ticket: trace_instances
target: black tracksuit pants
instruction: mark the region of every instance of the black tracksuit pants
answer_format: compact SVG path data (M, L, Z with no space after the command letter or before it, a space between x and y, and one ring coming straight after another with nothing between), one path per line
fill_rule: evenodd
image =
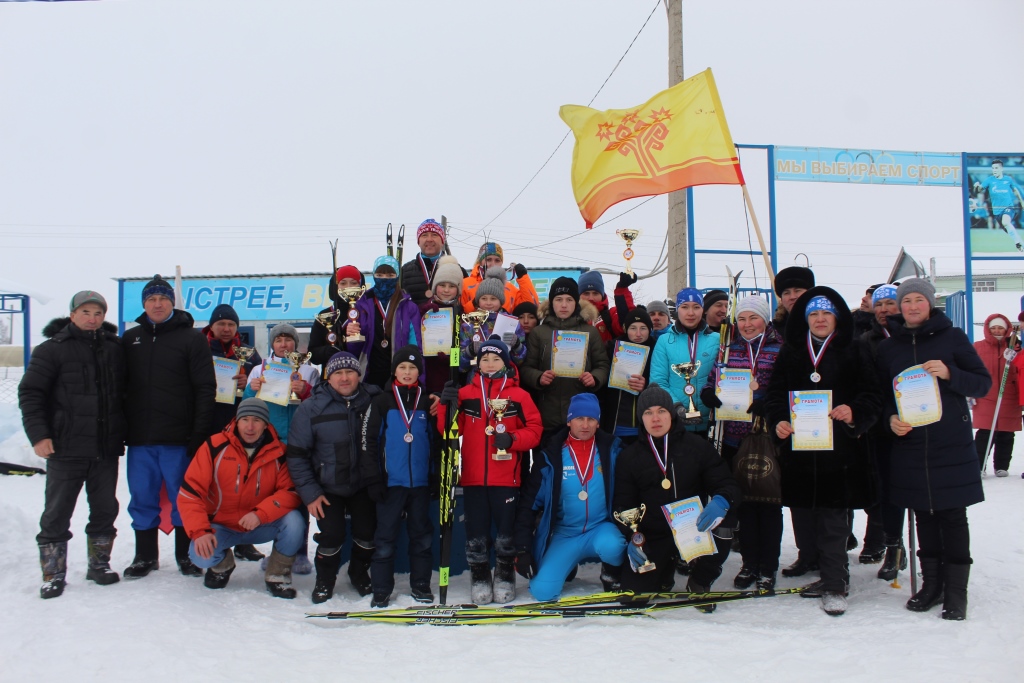
M84 484L90 512L89 521L85 529L87 536L116 536L114 525L119 509L116 493L119 458L81 459L62 459L52 456L47 463L44 510L40 520L40 531L36 539L39 544L66 542L72 538L70 523L80 493Z
M492 525L496 530L493 544L497 558L513 559L516 554L513 538L516 512L520 491L519 487L505 486L463 486L463 493L466 533L466 557L469 564L489 564L492 541Z

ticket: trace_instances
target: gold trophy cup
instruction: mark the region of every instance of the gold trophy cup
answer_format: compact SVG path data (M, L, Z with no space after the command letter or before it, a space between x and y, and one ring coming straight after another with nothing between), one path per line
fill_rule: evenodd
M347 301L349 305L348 318L349 322L355 322L358 318L358 313L355 308L355 304L366 290L365 286L356 287L340 288L339 295ZM361 334L351 334L346 336L346 343L364 342L366 337Z
M614 513L613 515L617 521L631 529L633 533L629 542L643 550L643 545L646 541L644 534L638 531L638 527L646 511L646 506L642 503L638 508L634 508ZM635 568L637 573L646 573L656 569L656 565L648 559L641 565Z
M329 344L333 345L337 342L338 336L333 330L335 324L337 320L336 313L334 310L318 314L314 317L317 322L324 326L327 331L327 340Z
M506 398L500 398L496 399L488 399L488 405L494 413L497 423L492 432L502 434L506 432L506 427L502 422L505 412L508 408L510 400ZM511 460L513 456L505 450L500 448L492 455L493 460L500 461ZM492 430L489 425L486 430Z
M623 257L626 261L626 273L633 276L633 271L631 267L631 261L635 254L631 244L641 235L641 229L629 228L627 229L620 229L615 232L620 238L624 240L626 244L626 248L623 252Z
M686 385L684 388L684 393L688 398L688 408L684 417L684 424L698 424L703 420L700 411L696 408L693 397L696 392L696 388L692 385L691 381L697 374L702 363L698 360L685 363L672 364L670 367L673 372L685 379Z
M461 314L461 320L465 323L472 325L473 329L471 352L472 357L471 363L472 367L477 365L477 360L476 356L479 345L483 341L480 331L482 325L490 315L487 311L475 311L470 313Z
M255 348L249 347L239 346L234 348L234 355L241 364L238 372L245 373L245 365L255 352ZM235 396L238 398L242 397L244 392L243 389L236 388Z
M291 352L285 355L293 370L293 380L297 375L300 379L299 370L300 366L308 361L311 357L311 353L302 354L298 352ZM289 405L297 405L301 403L301 399L292 391L290 396Z

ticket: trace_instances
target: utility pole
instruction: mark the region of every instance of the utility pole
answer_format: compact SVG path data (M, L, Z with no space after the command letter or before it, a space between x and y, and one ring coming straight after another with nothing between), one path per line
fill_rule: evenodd
M688 285L687 208L686 189L668 193L667 248L667 279L668 295L674 299L676 293ZM682 0L664 0L668 17L669 87L675 86L684 80L683 59Z

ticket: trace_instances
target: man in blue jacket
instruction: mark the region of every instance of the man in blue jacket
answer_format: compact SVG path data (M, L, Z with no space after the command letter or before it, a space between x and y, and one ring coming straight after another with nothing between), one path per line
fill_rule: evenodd
M625 557L626 541L611 517L615 461L621 449L620 440L598 430L600 414L598 400L593 394L582 393L571 398L567 416L567 427L553 436L544 447L522 491L517 515L515 537L517 550L516 571L530 581L530 590L536 600L547 601L558 597L567 578L582 560L595 557L603 562L602 581L610 584Z

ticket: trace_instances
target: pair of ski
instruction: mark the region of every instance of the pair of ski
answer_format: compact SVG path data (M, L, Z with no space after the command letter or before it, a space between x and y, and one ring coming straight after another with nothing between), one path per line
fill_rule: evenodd
M307 618L318 618L356 620L398 624L463 625L496 624L538 620L551 620L619 616L651 616L658 612L689 607L706 607L722 603L800 593L804 588L789 589L711 592L705 593L676 592L647 593L611 592L575 597L568 597L557 601L529 603L499 607L482 607L470 604L456 605L438 605L425 608L413 608L307 614Z

